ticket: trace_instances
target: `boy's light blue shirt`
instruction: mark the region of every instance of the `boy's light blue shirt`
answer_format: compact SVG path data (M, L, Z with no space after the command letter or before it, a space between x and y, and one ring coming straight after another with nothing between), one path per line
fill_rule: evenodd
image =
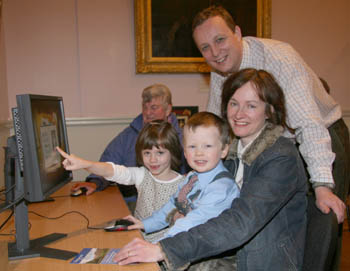
M154 232L162 229L168 226L168 222L166 222L167 215L175 208L175 201L182 186L186 184L191 176L195 173L198 175L198 180L194 185L192 191L187 196L188 201L192 203L193 209L184 217L176 220L176 222L162 238L162 239L173 236L180 232L189 230L191 228L200 224L204 223L211 218L218 216L223 210L230 208L233 199L239 196L239 189L234 180L230 178L224 177L211 182L219 172L227 171L222 162L221 159L217 166L213 169L207 172L201 173L197 173L194 171L189 172L184 182L179 186L178 190L162 208L156 211L149 217L143 220L142 220L146 233ZM201 191L198 197L192 202L188 197L200 189Z

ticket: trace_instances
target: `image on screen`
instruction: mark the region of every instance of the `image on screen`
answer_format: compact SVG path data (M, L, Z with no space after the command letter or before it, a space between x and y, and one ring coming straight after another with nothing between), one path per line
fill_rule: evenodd
M34 180L25 180L26 196L28 200L34 201L43 200L43 197L47 197L56 190L68 181L71 177L71 172L67 172L63 167L61 157L55 149L57 145L59 146L68 152L68 145L64 118L62 101L59 99L30 96L30 105L35 144L37 156L33 158L36 158L41 180L39 186L33 185L33 181ZM32 183L30 187L26 186L27 182ZM34 171L33 173L28 175L31 176L35 175ZM26 159L24 159L24 164L26 164ZM33 189L38 189L38 191L34 191Z

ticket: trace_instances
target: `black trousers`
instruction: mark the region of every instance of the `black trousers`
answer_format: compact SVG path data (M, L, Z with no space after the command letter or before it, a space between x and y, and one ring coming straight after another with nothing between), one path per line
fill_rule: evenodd
M350 176L350 151L349 130L342 118L328 128L331 137L332 143L332 151L337 155L333 164L333 177L335 182L335 186L334 193L344 202L349 192Z
M349 189L350 179L350 148L349 131L343 119L340 119L328 128L331 137L332 143L332 151L337 155L333 164L333 170L332 172L335 184L334 192L344 203L350 191ZM337 248L334 259L333 267L333 271L339 270L340 262L341 258L342 240L343 224L340 224L338 233Z

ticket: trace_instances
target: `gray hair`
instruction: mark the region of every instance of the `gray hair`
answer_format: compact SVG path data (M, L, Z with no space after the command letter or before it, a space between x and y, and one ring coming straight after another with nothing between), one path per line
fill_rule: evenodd
M143 90L142 95L142 104L148 103L149 102L154 98L161 97L165 106L170 105L172 105L172 96L170 91L168 87L162 84L154 84L152 85L147 87Z

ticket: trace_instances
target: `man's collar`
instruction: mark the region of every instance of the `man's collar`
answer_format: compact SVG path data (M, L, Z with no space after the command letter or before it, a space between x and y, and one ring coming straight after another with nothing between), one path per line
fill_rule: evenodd
M250 49L249 45L246 40L242 39L242 47L243 47L241 64L240 66L240 70L246 68L247 68L251 65L248 64L251 62L250 59L251 54L250 53Z

